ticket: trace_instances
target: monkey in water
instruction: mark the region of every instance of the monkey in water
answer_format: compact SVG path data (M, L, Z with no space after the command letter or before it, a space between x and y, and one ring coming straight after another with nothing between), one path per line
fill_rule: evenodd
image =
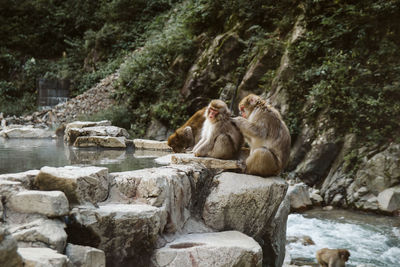
M243 143L243 137L239 130L232 121L230 116L231 114L225 102L218 100L212 100L204 112L205 120L201 133L201 138L193 150L195 156L204 157L206 156L221 159L232 159L236 158Z
M205 118L204 114L206 110L206 106L196 112L185 124L176 130L173 134L169 136L167 144L172 148L175 153L181 153L186 149L194 146L200 139L201 135L201 131Z
M348 250L344 249L334 249L322 248L316 252L316 258L321 267L345 267L345 262L347 262L350 256L350 254Z
M291 139L289 131L286 125L282 119L280 113L263 99L257 95L251 94L241 100L239 104L239 110L242 117L236 117L233 120L244 136L245 140L248 144L250 148L250 153L246 160L244 169L245 173L266 177L267 176L278 175L284 168L288 161L290 153Z

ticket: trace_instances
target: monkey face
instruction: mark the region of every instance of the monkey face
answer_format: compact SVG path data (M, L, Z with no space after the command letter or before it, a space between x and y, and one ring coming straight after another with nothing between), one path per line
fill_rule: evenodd
M246 112L244 106L239 106L239 110L240 114L243 118L247 118Z
M219 112L218 110L211 107L210 107L208 111L208 117L213 120L214 119L218 116Z

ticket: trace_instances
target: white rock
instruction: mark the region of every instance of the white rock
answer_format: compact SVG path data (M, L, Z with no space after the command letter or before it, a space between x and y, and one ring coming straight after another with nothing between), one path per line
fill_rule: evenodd
M167 145L167 141L159 141L143 139L134 139L133 141L136 149L142 149L157 150L161 150L172 151L172 148Z
M113 126L93 126L95 127L74 128L70 128L66 129L64 137L64 141L71 145L72 145L79 136L101 136L122 137L129 138L129 133L124 129L119 127Z
M4 137L5 138L50 138L53 136L54 132L47 129L35 128L27 126L23 126L25 127L17 128L6 128L1 131L0 132L0 136Z
M106 266L105 257L105 253L101 250L91 247L87 246L83 246L71 244L67 244L66 251L67 252L65 252L69 259L74 265L74 267L104 267Z
M268 178L264 178L257 176L227 172L215 177L216 186L207 198L204 207L203 214L203 218L206 224L211 227L218 230L229 229L237 230L253 236L257 235L264 230L266 222L273 217L281 202L285 196L287 185L283 179L275 177Z
M23 213L37 213L45 215L51 217L60 216L68 214L69 210L69 204L67 199L64 193L60 191L42 191L30 190L28 191L23 191L11 196L7 204L12 210Z
M171 157L171 162L174 164L191 164L195 163L204 165L207 168L213 169L217 169L234 170L239 169L238 162L235 160L226 160L218 159L207 157L197 157L193 155L195 154L173 154Z
M299 210L304 209L312 205L307 185L301 183L293 186L289 186L287 193L290 199L290 203L292 211L293 210Z
M109 181L108 174L108 169L103 167L86 167L66 166L61 168L49 167L45 167L41 168L40 172L35 179L35 183L40 190L59 190L64 192L68 199L70 204L82 204L87 202L94 203L100 202L105 200L108 194Z
M73 145L75 147L95 147L114 148L126 148L125 139L125 137L100 136L78 136Z
M155 251L152 257L152 263L157 267L193 267L191 266L206 267L211 266L215 267L222 266L241 266L245 267L256 266L262 266L262 250L258 243L246 235L236 231L227 231L225 232L194 234L190 234L182 236L166 246Z
M66 125L66 129L73 128L81 128L97 126L111 126L111 121L107 120L103 120L103 121L94 122L88 121L76 121L69 123Z
M33 182L35 178L39 172L39 170L29 170L31 171L21 172L19 173L3 174L0 175L0 181L6 180L7 181L12 181L19 182L27 189L31 189Z
M9 230L12 235L18 242L18 247L49 247L56 250L61 253L63 252L66 244L67 235L64 229L66 224L58 220L39 219L29 223L9 228Z
M18 248L18 253L23 257L24 267L67 267L69 263L67 256L61 254L54 250L47 248Z
M396 187L389 188L379 193L378 197L378 201L379 209L383 210L384 211L392 212L398 210L400 210L400 186L396 186Z
M4 227L0 226L0 266L4 266L21 267L24 265L20 256L17 252L17 243L16 241L11 235Z
M91 233L92 238L88 240L77 231L68 235L73 240L78 240L78 243L84 242L90 246L95 247L104 251L106 255L106 262L107 266L147 266L140 262L146 258L145 254L150 252L153 248L156 242L160 228L160 217L161 213L160 209L149 205L129 204L105 204L98 207L99 208L81 206L74 208L71 212L71 216L79 226L83 227L82 231Z

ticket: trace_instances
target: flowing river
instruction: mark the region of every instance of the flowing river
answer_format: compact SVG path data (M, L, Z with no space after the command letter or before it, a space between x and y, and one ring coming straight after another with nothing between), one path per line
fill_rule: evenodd
M315 254L318 249L326 247L331 248L345 248L349 250L351 254L350 258L346 266L357 266L363 264L367 266L386 267L400 267L400 217L395 217L381 216L352 211L340 210L324 211L320 209L316 209L300 214L290 214L287 223L287 236L309 236L315 243L315 245L303 245L299 242L287 244L287 251L292 259L298 258L302 258L307 261L316 262L315 258Z
M377 267L400 267L400 218L374 215L340 210L326 211L315 209L301 214L289 214L287 226L287 236L295 236L300 237L306 235L311 237L315 245L304 246L300 243L288 243L287 252L292 259L301 258L306 261L315 262L315 252L322 247L337 248L345 248L350 251L351 256L347 266L356 266L362 264L370 264ZM0 174L21 172L36 169L46 166L59 167L69 165L90 165L108 167L110 172L125 171L159 166L154 161L154 157L168 154L152 152L148 156L145 151L124 150L78 149L66 146L62 140L48 139L6 139L0 138Z

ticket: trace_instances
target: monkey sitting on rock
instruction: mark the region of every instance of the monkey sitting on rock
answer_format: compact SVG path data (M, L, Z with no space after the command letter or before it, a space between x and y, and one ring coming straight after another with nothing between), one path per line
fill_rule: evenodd
M350 256L350 254L348 250L344 249L334 249L322 248L316 252L316 258L321 267L345 267L345 262L347 262Z
M250 148L250 153L246 160L244 169L245 173L266 177L267 176L277 175L283 170L289 160L291 140L290 133L279 112L260 97L254 94L250 94L241 100L239 104L239 110L242 117L233 118L234 122L240 130Z
M243 143L243 136L239 130L232 121L230 116L231 114L226 103L221 100L212 100L205 110L205 120L202 128L200 141L195 146L193 149L195 156L202 157L211 157L221 159L236 159Z

